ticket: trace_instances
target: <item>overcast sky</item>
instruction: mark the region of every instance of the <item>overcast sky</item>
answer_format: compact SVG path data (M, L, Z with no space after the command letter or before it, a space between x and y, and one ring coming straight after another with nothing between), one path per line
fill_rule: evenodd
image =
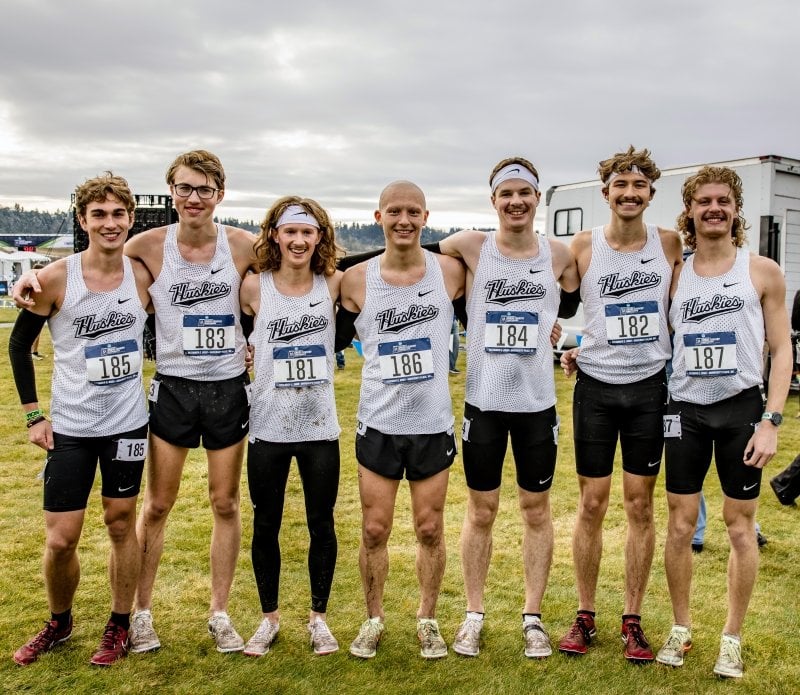
M136 193L167 193L163 172L177 153L203 147L219 154L227 173L227 193L218 214L258 220L278 195L297 194L316 198L339 222L370 220L381 187L396 178L412 179L427 191L431 226L489 226L496 220L488 199L488 175L497 160L516 153L532 160L539 169L543 191L553 185L595 178L598 161L631 144L650 148L660 168L770 154L800 158L800 7L795 0L664 1L658 2L487 0L385 2L360 0L281 3L231 0L3 0L0 24L0 206L18 202L27 208L66 209L75 184L108 168L126 177Z

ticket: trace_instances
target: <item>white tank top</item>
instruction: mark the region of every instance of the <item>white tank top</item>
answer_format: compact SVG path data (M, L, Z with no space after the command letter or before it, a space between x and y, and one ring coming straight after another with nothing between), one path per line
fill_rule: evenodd
M382 278L380 271L381 256L369 259L367 269L365 303L354 324L363 347L364 361L358 415L361 424L387 434L433 434L448 431L454 423L448 380L449 360L449 343L452 325L453 310L439 263L431 252L424 251L426 266L425 276L413 285L402 287L388 285Z
M68 257L65 296L59 312L48 320L54 348L54 367L52 381L51 414L53 431L75 437L98 437L118 434L146 425L148 418L142 383L142 336L147 315L141 304L130 260L123 256L124 276L119 288L106 292L93 292L86 287L82 273L83 252Z
M336 439L340 432L334 397L333 379L335 323L333 302L324 276L315 274L311 291L300 297L282 295L277 289L271 272L262 272L260 276L260 309L255 321L251 342L255 347L255 380L252 388L250 420L250 438L271 442L303 442Z
M693 269L694 255L688 257L682 269L670 311L670 321L674 331L673 371L669 381L669 394L676 400L706 405L731 397L762 382L763 349L765 337L764 317L758 294L750 279L750 251L739 247L734 265L728 272L717 277L698 276Z
M245 343L240 322L239 290L241 278L233 260L224 225L217 225L217 243L215 253L209 264L197 264L186 261L179 252L176 235L178 224L168 226L164 244L162 270L149 291L156 311L156 361L158 374L208 381L215 381L237 377L245 371L244 360Z
M663 368L671 353L667 316L672 269L663 250L657 226L646 225L647 240L642 250L622 252L612 249L606 242L603 225L592 229L592 255L589 267L581 282L581 296L584 306L585 325L577 361L581 371L605 383L624 384L640 381L657 373Z
M557 316L560 298L559 288L553 274L550 245L546 238L539 237L539 252L535 257L523 259L509 258L502 255L497 246L495 232L490 232L482 245L467 308L469 319L467 334L467 373L466 402L484 411L521 412L538 412L553 406L556 402L552 351L550 335Z

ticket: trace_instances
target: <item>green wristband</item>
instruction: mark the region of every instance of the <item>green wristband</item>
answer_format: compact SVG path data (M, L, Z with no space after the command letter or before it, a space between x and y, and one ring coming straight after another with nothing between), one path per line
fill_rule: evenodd
M44 411L38 408L26 413L26 423L30 423L31 421L44 416Z

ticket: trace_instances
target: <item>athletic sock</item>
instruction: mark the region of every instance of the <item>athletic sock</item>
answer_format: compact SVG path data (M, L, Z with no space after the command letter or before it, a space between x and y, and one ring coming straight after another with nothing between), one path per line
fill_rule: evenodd
M466 611L466 618L477 621L483 624L485 614L481 612L470 611Z
M523 621L523 625L525 625L534 622L534 619L541 621L541 613L523 613L522 616Z
M68 625L71 618L71 609L69 609L62 613L51 613L51 621L55 621L58 627L62 627Z
M130 613L116 613L112 611L110 621L116 625L128 631L130 627Z

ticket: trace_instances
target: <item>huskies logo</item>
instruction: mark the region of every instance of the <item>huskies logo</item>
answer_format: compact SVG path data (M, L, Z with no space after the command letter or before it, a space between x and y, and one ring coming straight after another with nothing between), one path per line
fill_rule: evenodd
M135 324L136 320L135 315L128 313L123 313L112 311L104 318L100 320L94 315L79 317L72 322L75 327L76 325L75 338L94 339L100 336L118 331Z
M739 297L729 297L717 294L709 300L703 301L698 297L692 298L684 302L681 306L683 323L699 323L715 316L738 312L744 308L744 300Z
M487 282L485 286L487 292L485 302L490 303L504 305L518 301L533 299L542 299L546 294L546 290L542 284L530 282L522 279L514 285L508 285L506 279L499 279Z
M614 273L601 277L599 281L601 297L608 297L619 298L637 291L658 286L661 282L662 278L658 273L652 272L634 271L631 275L626 278L620 278L618 273Z
M217 283L205 281L199 285L188 282L178 283L170 287L171 303L174 306L190 307L203 302L221 298L228 296L231 292L231 286L226 283Z
M274 320L269 323L267 327L269 330L269 342L276 342L289 343L299 337L325 330L329 323L328 317L320 316L314 316L304 315L297 321L291 323L287 317Z
M434 320L439 315L439 309L433 305L424 306L416 305L411 305L407 311L400 313L394 308L388 309L377 314L376 318L379 333L399 333L409 327L419 324Z

